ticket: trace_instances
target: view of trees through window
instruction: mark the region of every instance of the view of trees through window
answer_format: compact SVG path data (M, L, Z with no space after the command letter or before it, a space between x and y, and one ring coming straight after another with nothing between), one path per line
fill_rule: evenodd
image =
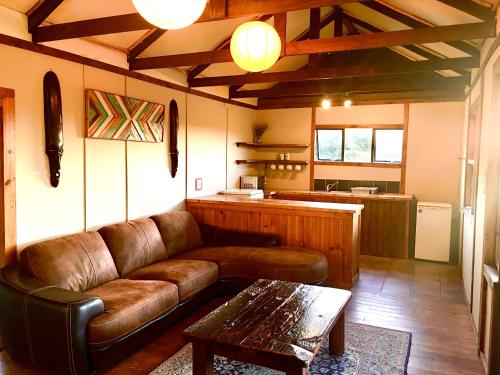
M317 144L316 151L317 149L318 160L342 161L342 146L343 130L317 130Z
M402 157L403 133L403 129L384 129L362 128L342 128L338 129L316 129L316 160L321 161L353 162L364 163L401 163Z
M372 147L373 129L365 128L361 128L359 129L356 128L352 129L345 129L345 138L344 157L344 161L349 162L371 162Z

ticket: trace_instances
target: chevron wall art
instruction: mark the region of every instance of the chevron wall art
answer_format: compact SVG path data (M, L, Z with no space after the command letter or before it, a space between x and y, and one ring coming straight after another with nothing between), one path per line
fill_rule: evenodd
M144 142L153 142L158 143L163 142L163 135L165 111L165 106L160 104L145 101L113 94L87 89L86 92L86 125L87 137L92 138L116 140L126 140Z

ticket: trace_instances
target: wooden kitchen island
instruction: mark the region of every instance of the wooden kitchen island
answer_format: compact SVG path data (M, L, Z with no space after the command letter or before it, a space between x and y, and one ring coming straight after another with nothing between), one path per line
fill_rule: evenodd
M223 228L246 231L272 233L280 236L282 245L287 246L304 247L322 252L327 258L329 265L329 277L328 281L330 286L348 289L352 288L359 275L359 236L361 225L361 212L364 205L298 201L271 199L255 199L244 197L219 195L186 200L186 209L193 214L197 222Z
M362 204L363 206L360 240L360 254L365 255L404 259L413 257L416 200L413 196L400 194L386 194L362 195L343 192L303 191L279 191L272 194L273 199L324 202Z

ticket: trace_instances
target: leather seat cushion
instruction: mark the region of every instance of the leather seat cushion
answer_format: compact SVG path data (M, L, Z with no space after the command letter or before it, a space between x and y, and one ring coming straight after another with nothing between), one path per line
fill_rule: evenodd
M134 280L118 279L89 290L85 293L100 298L104 304L104 313L93 318L88 325L88 337L89 345L93 348L104 348L116 341L132 333L151 321L165 314L178 304L178 294L176 285L165 281Z
M118 278L118 273L109 250L100 235L96 232L85 232L45 241L31 245L22 251L20 259L24 269L31 275L48 284L65 289L81 292Z
M303 248L283 247L261 248L260 247L205 247L194 249L178 255L175 259L195 259L211 261L219 264L219 277L223 279L236 278L259 279L273 279L312 284L320 283L326 280L328 276L328 265L326 257L321 253Z
M182 303L195 294L218 281L218 265L210 261L198 260L168 259L139 269L125 276L126 278L144 280L159 280L171 282L176 284L178 288L179 298Z
M186 211L181 211L177 212L171 212L159 215L152 216L151 218L157 226L170 257L187 250L203 246L203 239L198 225L192 215Z
M147 219L134 220L129 222L111 225L102 228L98 231L101 235L106 243L114 259L118 273L122 276L139 268L167 258L168 254L157 227L153 221L147 218Z

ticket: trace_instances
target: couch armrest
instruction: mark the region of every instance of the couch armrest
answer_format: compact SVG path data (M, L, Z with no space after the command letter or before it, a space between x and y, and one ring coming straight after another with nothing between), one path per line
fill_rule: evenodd
M87 344L87 323L94 317L104 312L104 304L99 298L45 284L39 280L28 275L18 266L7 266L0 271L0 331L5 349L14 359L47 367L59 373L72 374L85 374L90 373L92 368L90 356Z
M267 233L247 232L226 229L204 224L199 225L204 240L205 246L242 246L265 247L275 247L280 245L280 239L279 235L271 234Z

